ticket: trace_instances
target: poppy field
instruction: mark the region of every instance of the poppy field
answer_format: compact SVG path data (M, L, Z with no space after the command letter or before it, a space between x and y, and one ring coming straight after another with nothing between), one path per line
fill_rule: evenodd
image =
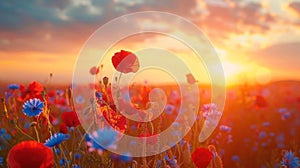
M110 79L100 73L102 66L96 67L91 67L89 75L97 76L98 81L87 86L65 85L58 85L34 81L28 84L16 83L12 84L2 83L0 91L1 95L0 113L1 117L0 128L0 167L18 168L23 167L40 168L63 167L81 168L88 167L106 167L161 168L167 167L174 168L182 167L215 168L229 167L244 168L254 167L261 168L281 167L292 168L299 168L300 142L299 134L300 118L300 83L295 81L285 81L275 82L263 85L247 85L247 83L227 88L225 106L222 110L210 100L212 95L210 86L198 84L191 74L187 74L187 82L184 86L185 90L180 89L178 85L167 85L153 86L146 83L142 84L130 85L128 95L124 96L122 87L111 83L114 79L118 85L118 78ZM139 62L136 56L128 51L121 50L112 57L112 63L114 67L120 74L135 73L139 68ZM140 150L143 156L137 157L132 152L116 153L112 151L122 148L128 149L137 147L140 140L143 144ZM194 106L196 98L184 96L192 85L199 87L199 107ZM138 141L130 141L129 145L122 147L118 142L125 138L124 134L137 137ZM155 117L156 110L154 102L160 102L164 99L166 103L163 107L162 113ZM215 128L207 138L200 140L205 126ZM151 90L160 87L167 96L162 98L158 93L151 96ZM179 113L191 110L196 110L196 116L185 112L185 118L177 120ZM181 107L181 93L188 103L187 107ZM160 136L168 127L172 127L169 135L164 137ZM89 88L93 90L93 95L86 96L84 89ZM196 119L191 127L187 126L191 118ZM135 116L138 120L130 119L125 116ZM121 62L126 58L126 63ZM146 120L154 118L150 121Z

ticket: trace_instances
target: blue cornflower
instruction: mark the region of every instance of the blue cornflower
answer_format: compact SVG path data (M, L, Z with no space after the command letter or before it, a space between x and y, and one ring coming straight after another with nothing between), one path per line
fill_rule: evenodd
M49 138L48 138L44 144L45 146L49 147L53 147L60 144L64 141L69 139L70 137L70 135L69 134L57 133L55 134L54 134Z
M32 99L31 99L27 101L23 104L23 113L28 116L30 117L34 117L40 115L40 114L43 110L44 104L40 99L34 98Z
M237 155L233 155L232 157L232 161L236 162L240 162L240 157Z
M80 95L79 94L76 98L76 103L81 104L83 104L85 101L84 97Z
M266 127L270 126L270 122L264 122L263 121L262 126Z
M60 166L65 166L66 164L72 162L69 160L65 160L63 157L62 160L61 158L59 162Z
M61 152L59 148L56 148L55 151L56 154L59 155L60 155Z
M204 104L202 107L203 114L202 114L205 120L204 125L206 128L209 127L216 127L218 124L218 122L222 114L221 111L218 110L216 105L212 103L210 104Z
M15 90L20 88L21 87L17 84L9 84L8 87L8 89Z
M96 90L95 94L96 98L100 101L101 101L103 97L101 92L97 92Z
M107 148L114 148L116 147L115 144L117 137L118 133L114 130L110 128L104 127L103 129L99 129L90 135L87 134L86 138L87 146L89 146L89 151L92 151L97 150L99 154L102 154L103 150Z
M277 146L278 148L282 149L286 146L282 143L278 143Z
M4 164L3 163L3 157L0 157L0 165Z
M283 113L281 116L281 119L284 120L286 120L290 118L291 117L291 113L289 112L285 112L287 113Z
M282 158L281 165L284 166L291 168L296 168L300 166L299 159L300 158L296 157L292 151L286 151L284 157Z
M8 133L7 133L6 129L2 128L0 128L0 142L4 143L5 145L6 141L7 140L11 140L11 135Z
M131 130L135 131L137 128L135 125L132 125L131 128Z
M14 94L13 94L9 92L5 92L4 95L5 93L5 99L7 100L12 97L13 97Z
M61 167L62 166L66 164L65 159L60 159L59 163Z
M181 126L180 125L178 122L174 122L173 121L172 126L177 127Z
M176 156L174 156L171 158L167 157L169 156L167 154L165 157L166 162L168 163L171 168L179 168L179 166L177 164Z
M82 155L79 153L75 153L74 157L75 157L76 160L78 160L82 158Z
M265 131L261 131L259 134L259 138L266 138L267 136L266 132Z
M59 96L63 96L64 95L64 91L62 90L56 90L56 94Z
M182 146L183 148L183 145L187 142L184 140L180 140L179 144L181 148Z
M280 113L285 113L289 111L285 108L281 108L277 111Z
M267 145L267 143L266 142L262 142L261 145L261 147L266 147Z
M76 164L75 164L71 167L74 168L81 168L81 166Z
M132 161L132 158L130 153L125 153L121 155L120 155L119 159L124 162L128 162Z
M163 161L159 160L157 162L156 168L162 168L162 162Z
M220 125L219 129L224 132L230 132L231 131L231 127L224 125Z
M175 106L170 104L167 104L165 108L165 113L169 115L173 114L174 110L175 110Z
M216 104L212 103L207 103L209 104L204 104L201 109L202 109L203 112L203 116L206 117L210 114L208 113L212 113L213 111L213 113L217 111L218 111L217 108Z
M5 130L7 129L1 128L0 129L0 137L6 134L7 131Z
M180 137L182 133L180 132L182 131L176 130L171 133L173 136L177 136Z

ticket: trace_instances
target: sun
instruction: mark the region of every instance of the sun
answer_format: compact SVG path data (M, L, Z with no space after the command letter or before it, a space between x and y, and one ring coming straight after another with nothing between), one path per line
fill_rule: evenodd
M216 48L216 51L221 61L222 66L223 68L224 76L226 80L227 85L230 85L237 84L240 82L240 78L241 74L245 71L245 66L240 63L236 62L233 61L235 60L229 60L228 58L228 54L229 54L226 50L218 48Z
M236 84L240 82L240 77L241 75L244 71L244 69L242 65L236 64L232 62L226 61L222 61L222 63L224 74L226 81L227 85L229 85Z

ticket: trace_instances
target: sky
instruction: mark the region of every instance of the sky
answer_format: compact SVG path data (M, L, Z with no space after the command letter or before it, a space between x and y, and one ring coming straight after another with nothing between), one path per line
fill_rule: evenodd
M78 55L86 42L95 31L109 21L125 14L146 11L159 11L172 13L188 20L197 26L206 36L214 47L222 63L227 83L232 84L246 82L262 84L278 80L300 80L300 70L299 66L300 58L300 0L210 0L133 0L129 1L123 0L38 0L19 1L13 0L1 0L0 5L0 63L1 71L0 82L29 82L34 80L43 81L49 79L49 74L53 73L53 82L62 83L71 83L74 69ZM168 49L175 52L183 58L190 54L178 41L159 35L138 35L123 40L114 46L110 48L110 55L121 49L137 52L144 48L156 46ZM110 34L104 35L103 40L108 39L124 29L120 27L115 27ZM139 23L145 27L154 25L164 29L164 25L152 23L144 20ZM103 73L111 73L107 70L112 68L111 62L105 61ZM199 81L205 81L209 79L194 72L195 78ZM175 26L167 31L174 32L177 30ZM98 46L98 50L104 50L102 46ZM195 38L191 33L188 38ZM156 77L149 77L149 81ZM198 64L191 65L187 64L192 67ZM160 78L165 78L163 74ZM139 76L148 76L144 74Z

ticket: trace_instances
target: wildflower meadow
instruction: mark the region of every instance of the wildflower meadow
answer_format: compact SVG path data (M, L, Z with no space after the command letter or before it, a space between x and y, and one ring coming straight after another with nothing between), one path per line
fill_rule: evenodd
M183 86L187 89L192 85L196 85L200 90L200 105L195 116L195 122L190 128L186 127L188 119L175 120L181 110L190 110L180 108L180 89L175 85L163 85L159 86L166 94L166 104L161 112L154 120L147 122L142 121L153 117L155 113L155 104L151 100L150 91L155 87L146 83L129 86L129 95L122 96L123 88L110 82L115 79L118 85L120 78L110 79L100 72L106 65L91 67L89 75L97 77L97 81L93 84L86 86L58 85L34 81L28 84L19 83L1 84L1 104L0 143L1 147L0 160L1 167L17 168L22 167L40 168L63 167L83 168L88 167L124 167L143 168L186 167L211 168L234 167L238 168L247 167L269 168L276 167L296 168L300 166L298 155L299 156L300 94L299 96L300 83L293 81L274 82L264 85L247 85L247 83L227 88L225 107L221 109L215 104L211 103L211 91L209 86L198 84L191 74L186 74L187 84ZM118 154L111 151L122 147L117 142L124 138L123 134L130 135L142 140L144 146L138 151L146 151L155 152L163 142L168 141L163 152L148 154L138 157L134 156L129 152ZM122 50L112 55L111 62L120 74L133 73L139 69L139 61L135 55L128 51ZM204 126L216 128L206 140L201 141L200 135ZM172 126L171 134L166 137L158 136L161 132ZM84 87L92 88L95 93L89 97L85 96ZM131 141L124 149L136 148L138 141ZM138 121L128 119L126 115L135 116L141 120ZM188 130L182 139L177 139L185 132L179 131L184 128ZM187 97L189 105L193 105L194 99ZM124 58L128 58L127 64L120 64ZM80 94L74 97L74 90L78 90ZM89 106L83 106L84 102L88 102ZM116 89L118 93L114 94L112 89ZM155 98L163 100L158 94ZM82 123L87 124L85 128Z

